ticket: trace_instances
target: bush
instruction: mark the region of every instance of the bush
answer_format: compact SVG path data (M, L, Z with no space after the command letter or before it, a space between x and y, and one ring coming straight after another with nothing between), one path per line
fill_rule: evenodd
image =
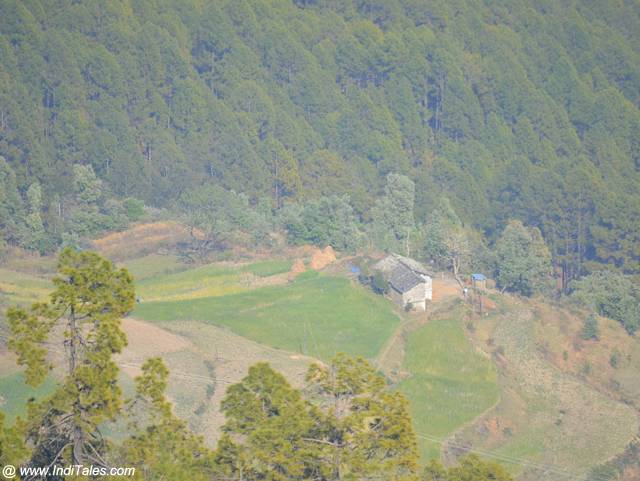
M126 214L129 220L133 222L140 220L143 216L145 212L144 207L144 203L138 199L134 198L128 198L123 201L123 205L126 211Z
M389 291L389 286L387 281L381 271L376 271L371 278L371 286L374 291L379 294L385 294Z
M571 297L579 305L589 307L599 314L620 322L629 333L633 334L640 325L640 293L630 277L613 271L598 271L570 284L573 290Z
M610 360L609 360L611 367L613 367L615 370L618 366L619 359L618 352L615 351L611 353Z

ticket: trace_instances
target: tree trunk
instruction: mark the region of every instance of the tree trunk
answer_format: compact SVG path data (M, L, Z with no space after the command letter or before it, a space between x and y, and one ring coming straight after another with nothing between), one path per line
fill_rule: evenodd
M72 430L71 434L73 450L72 453L72 460L73 464L83 464L84 460L84 434L81 425L77 422L82 416L82 411L78 397L73 401ZM69 347L69 374L70 378L75 380L75 376L77 368L78 358L78 350L80 343L80 338L79 327L75 315L75 307L71 306L69 318L69 328L70 332ZM76 380L76 388L81 389L78 385Z

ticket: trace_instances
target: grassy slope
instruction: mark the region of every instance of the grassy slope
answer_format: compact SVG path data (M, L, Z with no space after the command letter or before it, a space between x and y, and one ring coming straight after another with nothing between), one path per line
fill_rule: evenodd
M170 274L185 269L186 267L177 256L169 255L164 255L153 254L142 257L132 259L120 264L127 269L136 281L139 281L162 275Z
M249 286L245 279L248 273L260 277L265 277L289 271L292 262L284 260L274 260L255 263L242 266L233 266L213 264L178 272L153 275L143 278L136 284L136 292L143 301L172 301L221 296L242 292L248 290ZM145 266L147 272L151 269Z
M292 284L280 286L271 286L229 295L171 302L143 302L133 314L143 319L156 321L197 320L228 327L238 334L273 347L306 353L326 360L341 351L373 358L399 321L389 301L352 284L346 279L308 273L301 276Z
M411 334L407 344L403 369L412 374L409 378L399 384L399 388L410 400L415 429L419 433L438 438L443 438L470 421L497 402L499 395L496 372L490 360L477 353L471 343L464 334L459 317L459 311L454 311L451 318L434 320ZM420 447L423 460L439 456L440 443L420 438Z
M530 301L502 297L497 298L499 309L477 323L474 337L479 346L493 353L499 361L502 395L498 405L475 423L458 432L458 443L469 443L477 449L488 450L510 463L522 481L554 481L572 476L579 480L592 467L620 453L638 430L638 415L629 407L613 399L605 392L600 392L576 375L560 369L546 358L547 346L536 339L535 331L539 321ZM546 322L554 324L563 321L547 317ZM532 466L531 462L549 467Z
M12 424L15 420L17 416L25 414L27 400L32 397L37 399L42 397L51 392L54 387L54 381L48 377L41 386L33 388L25 384L22 373L14 373L0 378L0 410L6 415L7 424Z
M8 304L30 304L44 299L51 290L51 283L47 280L38 276L3 268L0 268L0 291Z

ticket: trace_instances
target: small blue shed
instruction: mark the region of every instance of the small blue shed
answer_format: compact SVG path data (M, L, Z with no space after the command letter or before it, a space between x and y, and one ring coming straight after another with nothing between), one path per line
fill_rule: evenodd
M477 289L485 289L486 287L486 281L487 279L485 275L481 273L473 273L471 276L473 287Z

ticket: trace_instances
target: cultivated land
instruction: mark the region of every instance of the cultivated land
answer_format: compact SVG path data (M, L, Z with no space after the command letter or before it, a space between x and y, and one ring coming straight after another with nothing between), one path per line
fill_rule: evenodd
M160 300L167 301L189 300L199 298L224 296L249 290L256 284L259 284L259 279L269 277L288 272L291 267L291 262L284 260L272 260L243 265L219 264L208 265L178 272L156 275L148 275L136 283L136 292L143 303ZM140 269L143 274L152 271L154 264L150 261ZM134 264L134 268L139 268L138 264ZM131 263L124 263L127 268ZM135 276L135 270L133 270L134 278L140 278Z
M49 292L52 284L46 279L31 274L3 268L0 268L0 291L1 301L6 304L28 304L39 301L45 298Z
M424 460L439 456L441 440L478 416L497 402L499 398L496 369L488 358L477 351L466 337L461 321L461 307L449 313L449 317L433 319L426 325L412 332L407 342L403 370L407 378L399 383L398 388L410 399L415 429L420 435L421 456Z
M325 360L340 352L374 358L399 321L391 302L351 283L348 279L323 275L311 271L301 275L291 285L269 286L228 295L170 302L144 302L134 311L134 316L145 320L162 321L184 320L208 322L214 325L227 327L237 334L272 347L311 355Z
M288 273L292 260L271 259L249 262L222 262L200 266L185 264L176 256L148 253L139 239L135 244L144 255L123 255L121 262L135 278L139 300L132 318L122 321L130 344L119 358L125 392L129 392L143 360L152 356L162 356L171 370L168 394L180 415L213 446L224 419L218 407L228 385L239 381L253 362L268 361L296 386L303 386L304 373L311 362L330 359L339 350L371 358L394 386L408 396L423 459L441 455L447 460L468 448L503 461L523 480L583 479L588 469L619 454L638 430L638 404L640 396L640 341L627 335L616 322L600 319L601 340L581 341L582 314L538 301L523 301L495 294L492 302L497 308L481 319L458 298L458 287L445 279L438 279L439 293L426 314L408 314L398 311L389 300L373 294L345 276L339 262L325 272L307 271L292 281ZM0 270L0 299L4 305L27 304L46 297L55 263L49 258L38 264L35 258L14 256ZM0 348L0 407L12 422L23 411L26 398L43 395L53 387L55 376L37 390L26 387L12 357ZM615 368L610 362L615 353Z

